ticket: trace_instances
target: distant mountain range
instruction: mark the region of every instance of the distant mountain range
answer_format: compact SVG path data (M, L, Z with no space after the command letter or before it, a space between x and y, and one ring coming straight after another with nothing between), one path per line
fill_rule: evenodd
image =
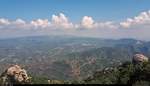
M127 61L131 61L133 54L137 53L142 53L145 55L150 57L150 42L143 41L132 39L125 39L115 40L111 39L89 38L79 37L59 36L35 36L31 37L26 37L7 39L1 39L0 42L0 73L1 73L3 69L4 69L11 64L20 64L24 66L27 70L31 74L35 76L44 76L50 79L71 80L76 79L74 71L76 71L76 69L81 73L79 74L81 78L86 78L85 75L90 75L96 70L101 69L108 66L115 66L120 64L123 62ZM95 59L94 63L89 63L94 59ZM78 64L78 67L74 66Z

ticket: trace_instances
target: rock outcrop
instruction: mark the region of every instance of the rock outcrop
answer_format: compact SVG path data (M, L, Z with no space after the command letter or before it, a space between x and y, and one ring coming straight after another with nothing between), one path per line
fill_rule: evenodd
M147 57L142 54L135 54L133 57L133 58L132 62L135 63L148 62L149 58L148 60L148 57Z
M14 84L25 84L30 82L30 77L28 77L26 70L17 65L13 65L11 66L4 71L1 75L2 76L0 76L2 80L2 84L8 86L12 86Z

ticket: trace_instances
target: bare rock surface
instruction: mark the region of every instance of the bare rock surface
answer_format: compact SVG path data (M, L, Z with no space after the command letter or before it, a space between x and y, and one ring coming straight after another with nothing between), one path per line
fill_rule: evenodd
M22 68L18 65L13 65L9 67L1 74L0 78L2 79L2 84L6 84L4 85L9 84L9 85L16 84L22 84L29 83L30 79L30 77L28 75L26 70Z
M142 54L135 54L133 57L133 62L136 63L144 62L148 62L149 59L147 59L149 58Z

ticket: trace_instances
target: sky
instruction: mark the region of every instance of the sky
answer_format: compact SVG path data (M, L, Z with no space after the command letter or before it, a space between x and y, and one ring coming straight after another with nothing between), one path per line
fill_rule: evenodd
M62 35L86 36L90 37L111 38L115 38L113 39L122 38L133 38L143 40L150 40L150 36L148 32L150 32L149 27L150 29L150 0L0 0L0 38L14 37L19 36L41 35L49 35L53 34Z

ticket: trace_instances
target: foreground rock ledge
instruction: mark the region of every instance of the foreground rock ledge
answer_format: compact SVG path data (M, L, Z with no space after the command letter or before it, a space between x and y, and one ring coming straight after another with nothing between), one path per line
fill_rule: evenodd
M8 86L12 86L14 84L26 84L30 83L30 77L28 75L26 70L22 68L18 65L13 65L11 66L4 71L1 75L0 78L2 82L2 85Z

